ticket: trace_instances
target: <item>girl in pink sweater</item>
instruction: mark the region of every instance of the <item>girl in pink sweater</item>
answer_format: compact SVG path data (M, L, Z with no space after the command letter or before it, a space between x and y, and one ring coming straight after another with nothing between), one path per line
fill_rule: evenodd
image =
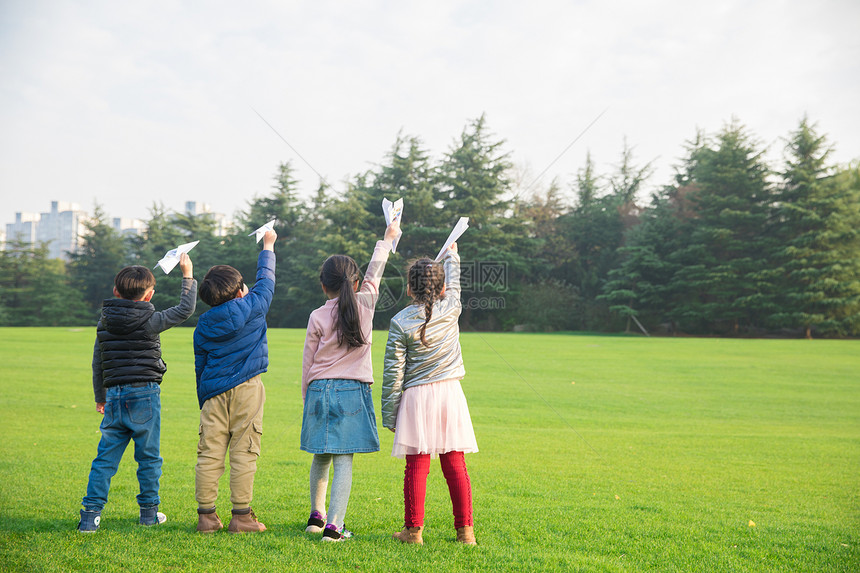
M305 531L315 533L323 532L323 541L343 541L353 535L343 526L352 483L352 462L354 453L376 452L380 449L370 385L373 381L371 357L372 323L381 277L400 224L395 221L386 230L383 240L377 242L363 281L359 289L359 269L353 258L343 255L332 255L322 264L319 281L328 301L310 314L303 354L302 393L304 404L301 437L301 449L314 455L310 470L311 513ZM330 466L334 467L328 513L324 512Z

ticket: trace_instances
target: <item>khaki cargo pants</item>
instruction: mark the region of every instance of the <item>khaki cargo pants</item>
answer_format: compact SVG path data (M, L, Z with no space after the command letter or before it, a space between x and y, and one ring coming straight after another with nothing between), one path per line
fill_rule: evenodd
M201 410L195 476L196 500L200 509L214 508L218 493L218 483L225 470L225 458L229 449L231 501L234 509L243 509L249 507L253 497L253 481L261 445L263 408L265 400L265 389L259 374L232 389L205 401Z

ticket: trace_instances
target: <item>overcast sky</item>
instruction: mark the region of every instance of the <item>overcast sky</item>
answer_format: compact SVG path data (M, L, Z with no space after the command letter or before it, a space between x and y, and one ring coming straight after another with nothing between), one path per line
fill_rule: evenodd
M4 0L0 5L0 223L13 222L15 212L49 211L51 200L76 202L90 212L97 201L112 216L147 218L153 202L181 211L186 200L209 202L215 211L231 214L255 196L269 193L278 163L291 160L306 195L318 186L318 172L339 191L345 180L383 161L399 133L418 136L435 159L451 147L468 122L485 113L491 133L503 140L528 183L551 164L598 115L606 113L550 167L534 188L546 187L555 176L567 189L590 151L600 173L608 173L618 161L625 135L640 165L655 160L652 188L667 183L688 139L700 128L714 134L735 116L780 159L784 139L806 113L830 139L838 162L860 158L860 3L855 0L636 1L582 0L472 2L320 1L290 2L281 0L240 2ZM255 109L305 158L311 169L254 113Z

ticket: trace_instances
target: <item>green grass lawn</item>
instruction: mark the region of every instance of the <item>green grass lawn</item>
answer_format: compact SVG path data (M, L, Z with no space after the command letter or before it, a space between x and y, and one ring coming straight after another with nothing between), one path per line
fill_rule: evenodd
M190 328L176 328L161 336L168 369L163 385L161 509L170 520L156 529L137 526L135 462L128 450L113 483L99 533L87 536L74 531L99 435L89 370L95 329L0 329L0 414L3 430L0 452L0 571L141 570L192 571L268 570L447 571L856 571L860 570L860 342L848 341L685 339L525 334L462 334L467 376L463 382L481 452L466 456L472 483L478 548L457 545L447 490L437 462L433 464L428 485L424 547L404 546L389 538L402 524L403 461L390 457L392 434L380 426L381 453L356 455L353 488L346 522L357 538L344 544L326 544L303 532L309 509L307 476L312 457L298 449L301 420L300 371L303 330L271 330L264 435L252 507L269 530L261 535L195 534L194 475L198 421ZM374 368L379 382L386 332L374 333ZM226 475L217 506L225 523L230 509ZM374 386L375 404L379 411L379 386Z

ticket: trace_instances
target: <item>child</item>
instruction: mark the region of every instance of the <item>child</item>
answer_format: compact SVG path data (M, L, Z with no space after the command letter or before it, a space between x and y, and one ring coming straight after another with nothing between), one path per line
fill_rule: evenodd
M211 533L224 528L215 508L219 480L225 470L225 457L229 449L232 516L228 529L230 533L266 531L265 525L259 522L251 507L256 462L260 452L265 391L260 375L267 371L268 361L266 316L273 297L275 285L275 257L273 249L277 235L272 229L263 236L263 249L258 258L256 281L250 292L236 268L225 265L214 266L207 273L200 287L200 298L213 308L201 315L194 333L194 349L198 399L201 410L196 477L196 500L198 504L198 532Z
M406 543L424 544L422 538L426 484L431 457L439 456L453 505L454 522L458 542L475 546L470 484L463 454L478 451L466 400L459 381L465 374L459 341L458 319L461 312L459 279L460 273L457 246L454 242L445 256L444 267L426 258L416 261L408 271L407 292L414 302L391 319L384 363L382 397L383 425L395 432L392 456L406 458L404 485L405 523L403 530L394 534L394 538Z
M322 266L320 276L321 287L329 300L310 315L303 354L302 393L304 404L301 437L301 449L314 455L310 470L311 513L305 531L313 533L323 532L323 541L341 541L353 535L343 526L351 488L353 454L380 451L370 386L373 381L371 358L372 324L381 276L399 229L399 223L395 221L385 231L384 240L377 242L363 282L359 291L359 270L354 260L346 255L331 255ZM325 501L329 470L334 465L329 511L326 518Z
M184 321L193 314L196 304L197 284L192 275L193 265L187 254L182 254L179 265L183 275L179 305L157 313L150 301L155 291L156 280L151 271L143 266L126 266L116 275L113 293L117 298L104 301L93 354L93 386L97 411L104 416L100 428L102 434L97 455L92 464L78 528L82 532L94 532L99 529L101 513L107 501L110 484L129 441L134 441L140 492L136 497L140 508L139 524L154 525L166 522L166 516L159 512L159 479L162 473L162 459L160 455L160 385L167 366L161 358L160 333Z

